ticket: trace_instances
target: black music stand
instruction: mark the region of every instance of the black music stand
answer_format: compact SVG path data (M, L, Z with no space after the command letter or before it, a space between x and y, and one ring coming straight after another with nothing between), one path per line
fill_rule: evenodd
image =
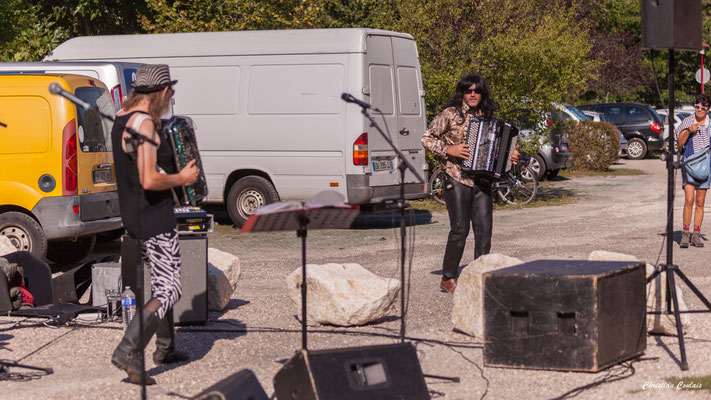
M301 287L302 303L302 349L307 350L307 296L306 265L306 246L307 228L314 229L348 229L359 212L359 207L345 205L341 194L331 191L325 191L318 194L310 201L305 203L297 202L285 202L273 203L263 207L247 220L240 232L296 231L298 235L302 240L302 283Z

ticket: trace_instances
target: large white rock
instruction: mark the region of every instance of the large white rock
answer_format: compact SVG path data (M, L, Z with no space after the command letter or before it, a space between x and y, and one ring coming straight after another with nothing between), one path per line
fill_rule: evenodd
M17 249L12 243L9 238L8 238L4 236L0 236L0 256L4 255L18 251Z
M652 312L666 311L666 273L661 273L652 282L648 283L646 288L647 298L647 329L649 333L677 336L676 324L674 314L653 314ZM639 261L635 256L626 254L603 251L593 251L588 258L589 260L602 261ZM689 311L684 301L682 289L680 284L681 280L677 275L675 280L675 284L680 311ZM690 316L686 313L681 313L680 316L683 332L689 327L690 321ZM646 277L650 276L655 270L654 266L650 264L646 264Z
M239 258L229 253L213 248L208 248L208 309L214 311L222 311L227 305L236 287L241 271L241 264Z
M362 325L390 315L397 308L396 303L400 289L400 282L395 279L379 277L358 264L339 264L332 263L323 265L307 264L307 321L343 326ZM286 277L286 281L290 296L296 307L298 317L301 318L301 298L302 268L298 268Z
M488 254L478 258L465 267L459 277L454 294L454 304L452 314L452 322L455 328L465 333L478 338L483 339L484 332L483 311L483 286L482 275L487 272L516 265L521 264L521 260L500 254Z

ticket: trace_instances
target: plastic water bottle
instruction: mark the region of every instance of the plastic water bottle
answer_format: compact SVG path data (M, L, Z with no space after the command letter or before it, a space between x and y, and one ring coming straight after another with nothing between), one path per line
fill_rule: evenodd
M136 297L130 286L126 286L126 288L123 292L121 297L122 299L123 330L126 331L132 319L135 314L136 308Z

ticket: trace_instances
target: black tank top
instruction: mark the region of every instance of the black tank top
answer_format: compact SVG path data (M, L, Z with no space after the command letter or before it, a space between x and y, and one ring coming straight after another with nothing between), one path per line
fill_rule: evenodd
M128 114L117 117L111 132L114 162L118 188L119 202L122 221L128 233L137 238L145 240L156 235L172 231L176 225L176 220L173 212L174 202L171 190L141 190L137 164L122 148L122 139L124 128L132 115L141 111L135 111ZM157 165L170 174L176 172L173 152L164 136L160 132L161 140L157 153ZM141 213L140 228L139 234L139 212Z

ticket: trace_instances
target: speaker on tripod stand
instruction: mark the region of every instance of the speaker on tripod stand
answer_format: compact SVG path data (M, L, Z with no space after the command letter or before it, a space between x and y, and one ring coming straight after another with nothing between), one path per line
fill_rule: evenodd
M669 73L668 77L669 107L668 118L670 127L667 147L662 157L667 165L668 176L667 197L666 254L666 263L657 267L654 273L647 278L647 285L660 274L665 272L668 287L666 301L667 313L674 313L681 357L681 370L688 370L688 366L675 282L675 274L684 282L709 310L703 310L703 312L711 312L711 304L673 261L673 215L675 188L674 170L681 167L675 151L674 118L675 99L674 95L675 49L697 51L702 50L702 0L642 0L641 6L642 28L642 48L669 49Z

